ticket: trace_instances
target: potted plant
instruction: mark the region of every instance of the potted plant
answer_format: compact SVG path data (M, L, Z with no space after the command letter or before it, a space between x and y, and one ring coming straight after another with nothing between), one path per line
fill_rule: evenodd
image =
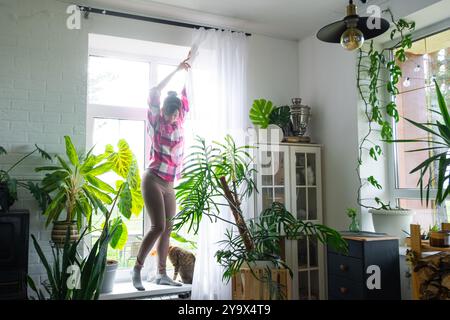
M68 228L72 240L76 240L85 218L90 231L92 224L92 215L98 212L108 214L107 206L112 205L114 196L118 195L118 189L122 188L119 198L118 206L120 214L128 219L133 214L139 215L143 206L143 202L140 190L140 178L137 163L126 141L120 139L117 152L111 145L107 146L104 153L99 155L92 154L93 148L87 154L82 154L76 150L69 136L65 136L66 152L67 161L57 155L58 166L48 166L36 168L36 171L43 171L47 172L41 183L41 188L50 195L52 200L43 214L47 217L46 226L53 222L52 240L57 246L63 246ZM122 247L126 242L126 227L124 223L120 223L120 232L117 232L111 242L114 247ZM114 171L121 179L116 182L116 189L100 179L99 176ZM64 212L66 216L64 220L59 219Z
M66 230L66 234L62 248L53 244L51 248L53 260L52 262L48 260L34 235L31 235L33 244L40 259L46 270L48 280L42 283L44 291L37 286L31 277L27 276L27 281L30 288L37 296L30 299L48 300L98 300L103 285L107 261L107 254L108 246L118 234L120 231L120 221L116 219L110 220L115 206L124 188L121 186L113 202L112 206L105 216L105 221L99 237L85 258L80 255L80 247L88 233L88 229L86 226L78 239L73 240L69 229Z
M357 210L353 208L348 208L347 211L347 215L351 220L351 222L349 226L349 231L352 232L360 232L360 228L359 223L357 220Z
M389 233L403 238L402 228L410 219L412 211L399 210L383 203L380 199L367 196L363 194L365 188L372 188L382 190L382 186L375 175L362 176L364 161L378 161L383 155L383 145L373 137L375 133L379 134L381 142L392 139L393 135L392 121L399 122L399 114L395 99L399 92L397 87L402 75L402 71L399 63L407 60L406 50L412 47L412 32L415 28L415 23L402 19L396 20L391 11L388 9L382 12L389 14L393 27L390 37L392 41L397 35L399 38L395 45L378 50L372 41L358 51L357 68L357 88L367 129L359 143L357 165L356 170L359 182L359 187L357 191L357 204L363 209L368 209L372 214L376 231ZM383 97L386 93L391 98L386 101ZM394 54L390 54L393 50Z
M294 217L285 207L282 203L274 202L271 207L266 209L256 218L248 220L249 229L251 236L255 243L255 247L253 251L248 251L243 244L241 236L229 230L226 235L226 239L221 242L223 249L218 251L216 254L217 261L224 267L223 281L229 282L233 276L237 274L242 266L250 268L252 271L256 268L261 268L265 269L264 275L259 278L253 273L259 280L267 283L272 290L270 290L274 298L280 298L280 291L276 282L269 277L270 269L277 268L286 268L289 272L292 279L293 274L292 271L286 263L281 260L281 243L283 236L290 240L297 240L304 237L316 236L319 241L332 247L338 251L345 252L347 249L347 243L337 231L323 225L310 222L305 222Z
M231 136L226 136L225 143L214 142L211 146L206 145L204 139L198 138L198 144L193 147L194 152L187 157L182 179L176 194L181 210L175 217L174 229L178 230L184 225L189 225L189 231L193 228L196 234L201 219L206 216L213 220L221 220L233 226L237 231L229 230L226 235L226 239L222 244L224 248L216 253L216 258L225 268L223 279L228 280L238 271L244 263L252 268L262 261L267 265L286 266L284 262L280 260L280 251L279 242L281 237L287 235L292 236L317 235L319 240L345 248L346 243L337 232L324 226L298 221L280 204L276 203L256 220L245 221L241 206L242 201L249 197L255 189L255 184L253 178L255 172L251 157L248 152L249 146L237 147ZM235 221L230 221L221 217L219 209L226 204L233 215Z
M26 159L35 153L38 152L43 159L51 160L51 156L37 145L36 144L34 150L23 156L7 169L3 170L2 168L0 171L0 211L8 211L17 199L17 191L18 187L22 187L30 191L38 201L41 208L45 208L49 198L38 188L36 184L31 181L28 181L14 178L11 176L11 172ZM7 152L4 148L0 146L0 155L5 154L6 156Z
M250 110L249 117L251 121L258 130L257 133L257 137L258 141L267 143L272 141L272 136L276 131L278 134L278 139L273 135L274 142L279 142L283 141L284 137L291 135L292 127L290 106L282 106L278 107L274 106L272 101L264 99L258 99L253 102L252 108Z
M409 209L405 209L400 207L393 208L390 204L391 203L385 204L376 196L375 201L382 207L374 209L372 208L368 210L372 215L372 219L375 231L379 233L385 233L389 235L396 236L400 238L400 244L404 243L406 237L403 230L409 230L413 215L413 211Z

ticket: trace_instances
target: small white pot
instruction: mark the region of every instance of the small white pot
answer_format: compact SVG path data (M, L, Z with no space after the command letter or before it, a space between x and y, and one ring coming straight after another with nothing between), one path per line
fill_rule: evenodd
M375 229L375 232L380 233L385 233L391 236L395 236L399 238L400 245L403 245L407 234L403 231L409 232L412 221L413 215L413 211L408 209L402 209L388 210L378 209L380 210L369 209L369 211L372 215L373 224Z
M257 128L256 133L256 139L258 143L277 144L283 141L284 137L282 129L278 126L273 124L271 124L265 129Z

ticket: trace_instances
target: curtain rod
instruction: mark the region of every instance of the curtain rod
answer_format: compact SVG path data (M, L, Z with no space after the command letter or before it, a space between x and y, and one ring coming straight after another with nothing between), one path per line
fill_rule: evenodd
M87 6L77 5L80 11L84 12L85 19L91 13L106 15L137 20L157 23L175 26L188 28L195 29L203 28L207 29L224 30L220 28L200 25L180 22L158 18L149 17L114 11L89 7ZM246 36L251 36L251 33L245 33ZM239 32L237 31L231 31L234 32Z

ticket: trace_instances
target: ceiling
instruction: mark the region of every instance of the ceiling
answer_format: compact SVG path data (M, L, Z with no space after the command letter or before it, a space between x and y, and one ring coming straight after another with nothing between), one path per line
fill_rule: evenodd
M287 39L298 40L314 34L324 25L342 19L345 15L345 9L349 0L208 0L81 0L76 2L108 9L114 9L180 21L212 26L216 26ZM358 6L360 15L366 15L366 7L370 4L380 5L382 9L396 5L413 10L415 6L424 7L440 0L369 0L367 5L363 5L359 0L355 0Z

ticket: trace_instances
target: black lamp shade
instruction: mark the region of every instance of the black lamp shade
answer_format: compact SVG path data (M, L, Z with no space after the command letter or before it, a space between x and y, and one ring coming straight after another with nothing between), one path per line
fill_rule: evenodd
M328 25L319 30L317 34L317 38L322 41L332 43L340 43L341 37L347 28L347 25L345 19L344 20L338 21ZM367 21L373 17L359 17L357 27L364 35L365 41L376 37L384 33L389 29L390 25L388 21L380 17L380 29L370 29L368 26Z

